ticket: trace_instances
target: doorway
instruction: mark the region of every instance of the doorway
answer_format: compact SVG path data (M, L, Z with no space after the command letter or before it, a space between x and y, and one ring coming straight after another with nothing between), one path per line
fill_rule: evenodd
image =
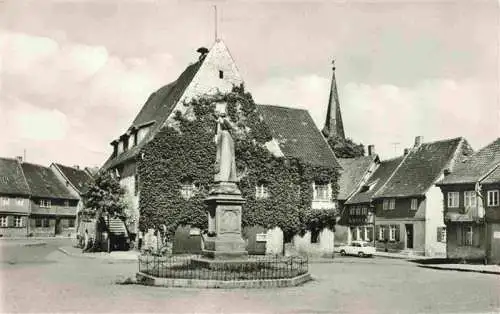
M56 218L55 223L55 235L60 235L62 232L62 222L61 218L57 217L59 218Z
M409 249L413 249L413 224L405 224L406 234L406 248Z

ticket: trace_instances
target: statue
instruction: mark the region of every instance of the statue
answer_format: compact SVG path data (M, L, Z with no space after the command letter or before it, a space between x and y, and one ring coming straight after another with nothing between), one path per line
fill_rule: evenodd
M230 122L226 119L224 114L217 115L217 132L215 137L215 141L217 149L215 167L216 172L214 178L214 182L237 182L238 180L236 170L235 155L234 142L230 132L232 128Z

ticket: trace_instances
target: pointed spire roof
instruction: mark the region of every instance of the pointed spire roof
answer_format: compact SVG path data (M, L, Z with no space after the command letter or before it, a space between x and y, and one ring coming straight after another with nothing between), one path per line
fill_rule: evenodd
M322 132L325 137L328 138L335 136L345 139L345 135L341 113L340 105L337 88L335 73L335 59L332 62L332 77L331 86L326 119L324 128L323 128Z

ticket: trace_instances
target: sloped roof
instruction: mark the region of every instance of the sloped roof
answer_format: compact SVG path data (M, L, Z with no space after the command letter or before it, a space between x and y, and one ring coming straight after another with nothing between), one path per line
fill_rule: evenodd
M342 170L340 178L338 183L339 185L339 190L337 198L339 200L344 200L348 198L350 194L354 192L358 187L363 177L369 169L375 160L376 156L362 156L364 157L352 158L339 158L338 160L343 170Z
M187 88L200 68L202 60L188 66L176 81L162 87L158 90L150 95L148 99L134 120L130 128L137 128L147 123L155 123L150 131L146 139L140 143L116 157L110 156L103 166L104 169L108 169L136 157L142 147L147 143L149 139L153 138L170 115Z
M368 203L371 202L373 196L387 181L398 166L403 160L403 156L392 159L381 161L379 165L370 178L366 182L365 186L370 187L370 189L360 191L355 194L347 200L346 204Z
M76 199L60 180L56 176L56 175L50 168L39 165L28 163L22 163L22 169L26 178L29 187L31 191L31 195L37 197L42 197L56 199Z
M478 180L494 167L500 163L500 137L493 142L473 154L466 160L457 164L452 173L446 176L438 185L469 183L474 183ZM495 177L491 176L490 180Z
M0 158L0 193L3 194L26 195L30 195L30 190L24 177L22 169L19 162L15 159L4 158Z
M424 143L410 151L400 166L382 189L375 194L375 198L386 197L403 197L424 195L427 191L435 182L438 177L454 158L462 138L455 138L453 139L444 140L428 143Z
M286 157L296 158L313 165L334 168L339 167L339 164L332 150L320 132L309 114L306 110L266 105L258 105L258 110L262 116L265 123L269 126L272 136L278 143L281 150Z
M494 183L500 183L500 165L499 165L485 178L480 182L483 183L489 184Z
M63 174L68 180L77 190L80 195L87 190L87 184L90 184L92 181L92 179L88 173L84 170L78 169L60 164L54 164L58 167Z

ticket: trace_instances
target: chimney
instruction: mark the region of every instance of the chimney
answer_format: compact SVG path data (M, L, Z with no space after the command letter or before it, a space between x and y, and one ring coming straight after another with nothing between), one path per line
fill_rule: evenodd
M205 60L204 59L208 53L210 51L205 47L201 47L197 49L197 52L200 53L199 57L199 61Z
M24 162L23 161L23 157L21 156L16 156L17 161L20 163Z
M405 156L408 155L409 151L409 149L407 148L404 149L404 154Z
M375 146L373 145L368 145L368 156L372 156L375 155Z
M421 136L416 136L415 139L415 145L413 146L418 147L422 144L423 140L423 137Z

